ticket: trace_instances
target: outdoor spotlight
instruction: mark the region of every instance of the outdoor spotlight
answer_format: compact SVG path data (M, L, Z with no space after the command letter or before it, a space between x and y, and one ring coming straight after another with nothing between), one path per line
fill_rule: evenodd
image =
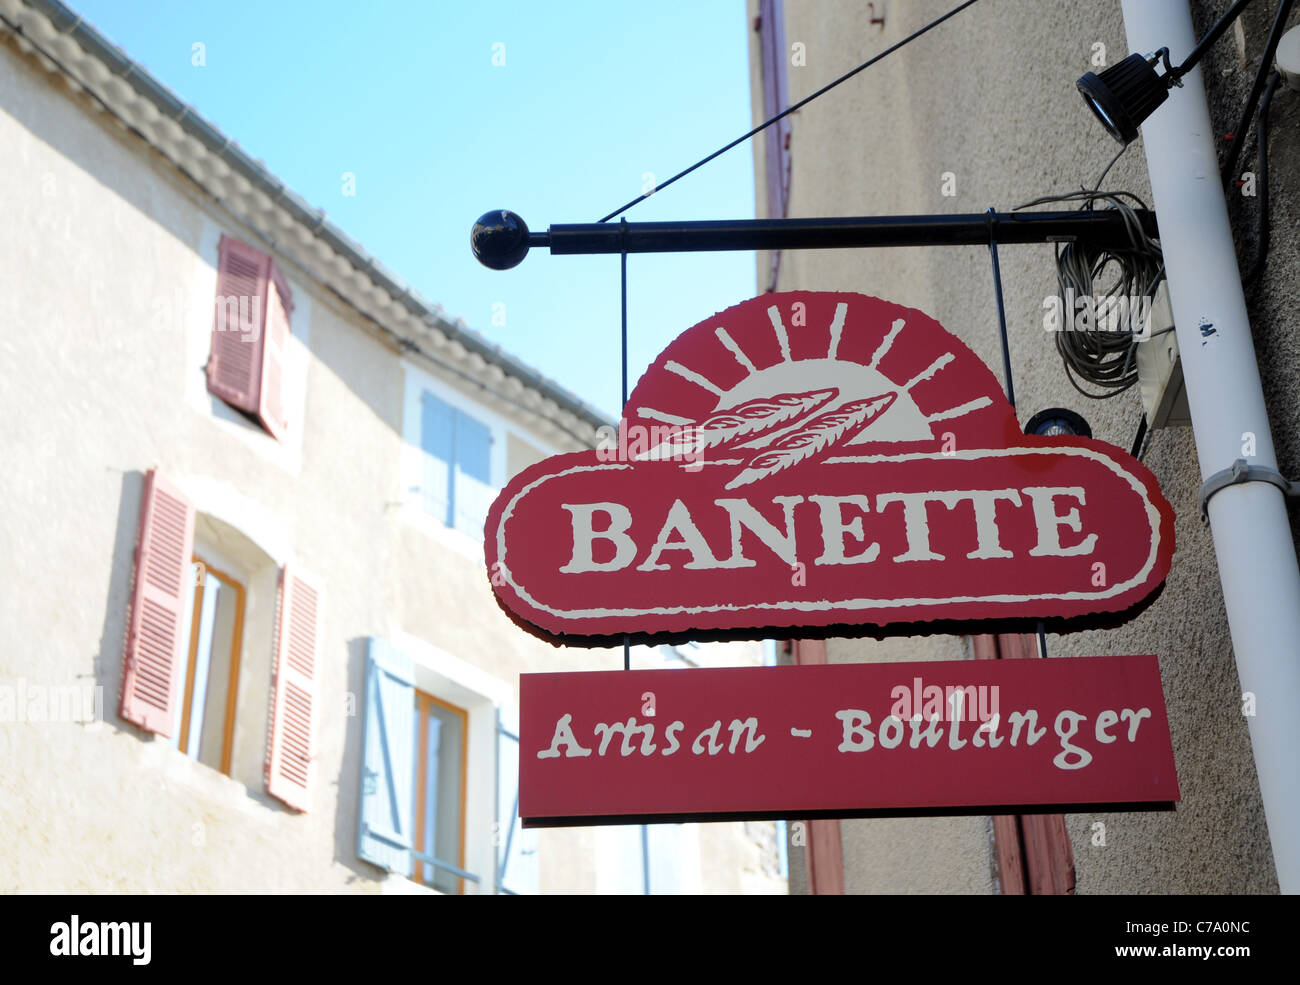
M483 265L496 270L510 269L519 264L528 253L530 232L524 220L518 214L505 210L494 210L483 215L475 223L471 231L471 248L474 255Z
M1071 435L1092 438L1091 427L1083 417L1071 410L1060 408L1051 408L1039 412L1032 417L1025 426L1024 433L1028 435L1049 437L1063 435Z
M1138 54L1130 55L1098 75L1088 71L1077 82L1077 88L1092 111L1115 139L1125 146L1137 138L1140 126L1168 97L1169 86L1179 84L1177 75L1168 72L1163 76L1156 74L1155 65L1162 52L1168 65L1167 49L1149 57Z
M1077 87L1092 111L1115 139L1125 146L1137 138L1140 125L1168 98L1168 90L1173 86L1181 86L1181 78L1191 70L1239 16L1252 0L1237 0L1195 46L1183 62L1176 66L1170 65L1169 48L1161 48L1149 56L1132 54L1099 75L1089 72L1078 80ZM1155 70L1156 62L1163 59L1164 75L1158 75ZM1284 18L1289 7L1283 6L1278 16Z

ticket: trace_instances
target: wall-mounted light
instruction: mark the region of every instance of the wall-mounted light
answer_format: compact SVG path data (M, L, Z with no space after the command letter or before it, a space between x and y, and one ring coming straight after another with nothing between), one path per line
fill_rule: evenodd
M1090 426L1082 416L1073 411L1062 408L1050 408L1037 413L1028 421L1024 428L1024 433L1028 435L1049 437L1063 435L1081 436L1091 438L1092 434Z
M1174 86L1181 86L1181 78L1194 67L1251 0L1238 0L1198 43L1185 60L1178 66L1170 65L1168 48L1162 48L1150 55L1132 54L1099 75L1089 72L1080 77L1076 85L1088 106L1115 139L1125 146L1137 138L1139 126L1168 98L1168 90ZM1164 75L1157 74L1155 66L1163 58Z
M1077 81L1077 88L1092 111L1115 139L1125 145L1136 139L1142 122L1167 99L1172 75L1159 76L1154 68L1160 53L1148 58L1140 54L1130 55L1098 75L1089 71ZM1163 50L1167 62L1167 48Z

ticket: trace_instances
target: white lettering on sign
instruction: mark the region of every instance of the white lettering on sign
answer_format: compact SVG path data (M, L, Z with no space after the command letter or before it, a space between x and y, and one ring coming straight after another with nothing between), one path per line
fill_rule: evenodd
M565 754L566 758L591 756L591 749L580 746L574 736L570 726L572 714L565 714L557 722L553 738L550 746L547 750L539 751L536 757L540 759L560 757L560 745L565 746Z
M1064 549L1060 542L1060 526L1067 526L1076 533L1082 532L1082 525L1078 509L1073 507L1065 515L1058 515L1054 501L1056 497L1071 497L1077 500L1080 506L1085 505L1085 493L1083 487L1027 487L1023 490L1031 499L1038 532L1038 544L1028 552L1032 556L1071 556L1091 554L1096 546L1097 534L1090 534L1077 544Z
M808 500L818 503L823 533L823 551L814 563L819 565L867 563L876 560L880 552L880 546L876 543L869 544L860 552L851 556L846 555L844 535L849 534L859 542L865 541L862 516L856 517L846 523L843 510L845 506L854 506L866 514L869 510L869 499L866 495L832 496L813 495Z
M632 522L632 516L627 507L617 503L605 502L579 505L562 504L562 508L571 512L574 548L570 561L558 570L565 573L618 570L625 567L635 559L636 545L626 533ZM595 540L603 540L615 544L614 558L605 562L596 562L593 557ZM603 512L609 519L609 524L601 531L594 530L594 516L595 512Z
M596 723L592 728L596 756L605 757L614 748L620 757L639 756L650 757L659 747L654 740L656 726L652 723L639 724L634 716L622 722ZM720 737L723 726L722 720L716 720L698 733L691 744L692 754L715 756L725 751L734 756L740 749L745 754L753 753L768 737L760 732L759 720L753 715L743 719L733 717L727 725L731 737L725 744ZM581 746L572 730L572 715L565 714L557 720L550 746L537 752L537 759L559 758L562 750L565 758L592 756L593 749ZM678 719L668 724L662 734L667 744L659 753L664 756L672 755L682 747L677 735L687 726ZM621 739L617 745L613 742L616 735Z
M947 688L949 709L923 714L920 707L908 720L892 712L875 725L869 711L850 707L834 712L839 725L838 753L856 754L900 748L906 736L908 749L935 749L942 743L946 750L999 748L1006 741L1012 748L1036 746L1050 731L1040 723L1040 711L1031 708L1010 712L1005 721L998 712L978 715L979 725L963 734L963 725L978 719L965 713L966 695L974 686ZM537 751L537 759L588 757L631 757L670 756L685 748L679 736L688 726L681 720L672 721L661 731L662 747L656 741L655 723L639 724L637 718L592 724L590 747L580 744L569 713L556 720L549 748ZM1150 707L1135 709L1100 709L1095 716L1095 728L1085 728L1090 716L1070 709L1061 710L1051 721L1060 748L1051 760L1058 769L1069 771L1084 769L1094 761L1094 754L1077 739L1090 733L1100 748L1123 740L1134 744L1142 721L1153 716ZM725 727L730 739L723 739L724 719L719 718L697 731L688 747L691 755L711 757L753 754L767 739L756 716L731 718ZM813 730L790 728L789 733L797 738L810 738ZM1123 721L1129 726L1118 735L1110 731ZM895 691L908 690L901 684Z
M977 749L997 749L1005 740L1012 747L1036 745L1048 732L1047 728L1038 726L1039 712L1033 709L1011 712L1007 720L1011 735L1000 734L1001 717L996 712L976 728L968 739L960 735L964 717L955 708L948 724L946 749L959 750L968 744ZM842 753L864 753L876 748L893 749L900 745L904 734L904 721L895 714L888 715L873 731L871 714L862 709L843 709L834 713L841 726L841 739L836 750ZM1059 742L1059 751L1052 760L1054 766L1066 771L1086 768L1093 760L1092 752L1073 741L1088 716L1066 708L1054 717L1054 730ZM1141 719L1152 717L1150 707L1136 710L1126 709L1119 713L1109 709L1098 712L1095 736L1098 743L1107 744L1117 741L1118 736L1108 734L1105 730L1122 719L1131 721L1127 736L1129 743L1135 742ZM944 737L945 718L939 715L923 718L918 712L910 721L910 748L935 748Z
M1080 508L1086 506L1084 488L1037 486L1017 488L879 493L873 504L867 495L776 496L767 514L747 498L718 498L711 503L725 514L728 542L711 544L683 499L675 499L646 551L629 534L634 519L627 506L612 502L561 505L570 517L573 545L570 559L557 570L565 574L620 571L634 565L637 571L700 570L751 568L768 556L791 568L812 553L799 547L795 522L797 509L817 508L821 534L814 565L866 564L880 560L881 547L868 530L868 518L874 515L879 523L901 525L907 548L890 559L899 563L947 561L949 545L933 544L929 510L938 506L967 517L976 547L963 553L970 560L1009 559L1017 555L1003 544L1003 528L1009 523L1031 524L1036 540L1027 553L1030 557L1069 557L1091 555L1097 547L1098 535L1085 532ZM752 556L746 554L746 534L756 539L764 553ZM1063 528L1076 535L1069 544L1062 544Z

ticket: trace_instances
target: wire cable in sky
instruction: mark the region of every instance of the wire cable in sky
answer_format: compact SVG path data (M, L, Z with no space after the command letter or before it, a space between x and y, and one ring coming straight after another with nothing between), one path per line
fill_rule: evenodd
M891 54L905 46L978 1L966 0L959 5L863 63L741 136L671 177L648 192L643 193L598 221L606 222L624 212L750 138Z

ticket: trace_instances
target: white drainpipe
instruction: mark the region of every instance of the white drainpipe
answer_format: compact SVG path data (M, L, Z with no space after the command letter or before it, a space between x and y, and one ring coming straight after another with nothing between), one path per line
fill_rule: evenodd
M1200 68L1189 73L1142 129L1202 479L1231 467L1238 458L1275 471L1277 466L1222 186ZM1209 500L1209 516L1241 688L1256 697L1256 715L1247 719L1279 884L1283 893L1300 893L1300 575L1283 492L1268 481L1251 481L1225 487ZM1122 0L1130 52L1149 54L1166 45L1174 65L1186 57L1196 42L1187 0ZM1201 653L1169 654L1173 660L1199 660Z

